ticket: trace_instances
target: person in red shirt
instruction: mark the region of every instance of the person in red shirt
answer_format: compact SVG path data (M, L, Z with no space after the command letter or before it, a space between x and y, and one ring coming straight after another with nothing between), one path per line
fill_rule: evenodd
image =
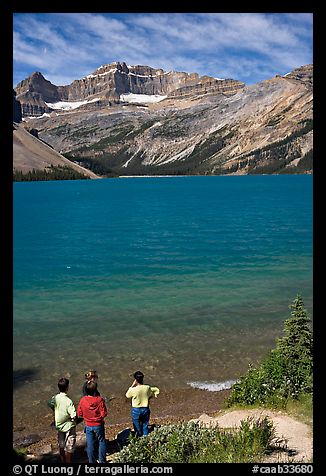
M79 403L77 411L77 416L84 419L85 423L87 448L88 463L94 463L98 460L99 463L106 463L106 446L104 424L104 419L107 415L107 409L103 397L97 395L97 383L94 381L89 381L86 386L86 396L82 397ZM96 440L98 443L98 458L96 457L95 444Z

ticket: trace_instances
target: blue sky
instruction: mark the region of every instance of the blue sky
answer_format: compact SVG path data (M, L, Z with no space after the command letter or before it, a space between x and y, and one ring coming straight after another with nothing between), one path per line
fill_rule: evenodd
M170 71L196 72L200 74L221 78L231 78L243 81L248 85L273 77L277 74L283 75L295 68L313 62L313 13L124 13L120 14L100 13L18 13L14 15L13 59L14 69L13 75L14 86L35 71L39 71L55 85L65 85L92 72L99 66L117 61L124 61L129 65L145 65Z

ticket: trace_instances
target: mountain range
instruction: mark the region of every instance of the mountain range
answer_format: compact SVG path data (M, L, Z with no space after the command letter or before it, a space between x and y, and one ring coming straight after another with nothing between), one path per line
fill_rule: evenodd
M278 75L274 77L249 86L235 79L224 79L184 72L166 71L145 66L131 66L117 62L99 67L92 73L65 86L55 86L37 71L17 85L14 91L14 119L16 127L33 130L37 140L41 140L66 159L91 171L99 176L193 174L311 173L313 148L313 65L305 65L282 76ZM19 168L14 149L14 167Z

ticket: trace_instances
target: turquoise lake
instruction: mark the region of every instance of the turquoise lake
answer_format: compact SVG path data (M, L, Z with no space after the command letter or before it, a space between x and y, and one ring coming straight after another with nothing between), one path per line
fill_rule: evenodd
M247 369L249 362L257 363L282 334L284 320L290 317L289 305L299 293L303 298L308 314L312 317L313 176L309 175L280 175L276 176L248 176L125 178L92 180L14 183L14 316L13 320L14 366L14 413L18 416L28 409L37 415L62 375L76 383L76 395L79 395L85 369L96 368L102 384L114 392L123 392L130 381L130 374L139 369L151 380L166 387L207 386L235 380Z

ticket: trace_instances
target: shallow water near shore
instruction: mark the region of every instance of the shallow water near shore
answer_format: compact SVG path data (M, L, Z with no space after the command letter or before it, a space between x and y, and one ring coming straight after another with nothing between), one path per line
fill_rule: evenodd
M78 403L85 370L95 368L99 373L102 393L109 396L123 396L135 370L141 369L149 382L170 390L195 387L218 391L225 388L246 370L249 362L258 362L281 335L284 321L290 316L289 305L298 293L302 296L308 313L312 318L312 175L281 176L179 177L14 183L14 421L23 421L25 412L37 419L47 415L46 400L57 391L57 379L65 375L71 380L70 395Z

